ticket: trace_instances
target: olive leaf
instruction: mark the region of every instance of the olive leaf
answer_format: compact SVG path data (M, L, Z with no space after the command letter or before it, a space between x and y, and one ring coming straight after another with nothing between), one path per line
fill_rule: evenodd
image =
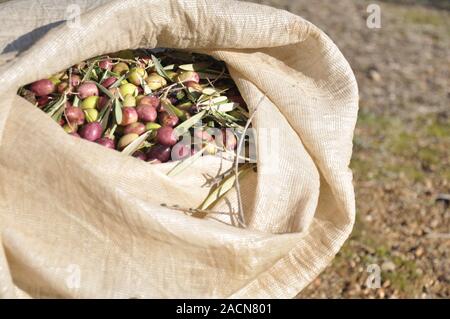
M148 95L152 93L152 91L150 87L148 85L143 78L140 78L140 84L144 91L144 95Z
M115 98L114 101L114 114L116 123L119 124L122 122L122 104L118 98Z
M222 74L224 75L208 72L197 72L199 76L200 79L207 79L214 80L222 78L228 78L230 77L225 74Z
M155 69L158 74L163 77L167 79L167 80L171 80L170 77L164 69L161 64L159 60L153 55L151 55L152 60L155 66Z
M179 65L179 67L181 70L188 71L199 71L207 69L210 65L211 67L211 62L198 62L200 63L195 63Z
M116 88L121 85L121 82L127 77L129 72L128 72L124 74L117 79L109 88Z
M99 83L95 82L96 86L106 95L111 99L115 98L114 97L112 93L102 85Z
M89 66L86 72L81 81L82 82L88 81L90 79L91 75L92 72L95 66L95 65L99 60L96 59L96 60L91 61Z
M111 107L112 103L113 100L109 100L101 111L99 115L100 123L104 131L107 128L111 111Z
M152 131L147 131L141 135L128 145L122 150L122 153L126 155L130 155L134 153L137 149L138 150L142 143L148 138Z
M169 65L166 66L162 68L165 70L173 70L175 66L176 65L173 64Z
M232 103L227 103L211 105L209 108L213 110L215 110L219 112L224 112L222 113L233 111L235 107L235 103L230 102Z
M224 197L229 190L233 188L236 180L236 177L241 178L246 174L253 168L252 165L246 164L240 167L237 174L230 174L226 177L222 179L218 185L212 189L206 198L198 208L202 210L211 209L218 201Z
M66 94L63 94L60 98L56 100L54 104L52 104L50 109L47 112L47 114L53 118L53 115L62 109L64 111L67 98ZM62 115L62 112L61 113ZM59 119L58 120L59 122Z
M56 120L54 121L59 122L61 119L65 109L65 107L61 107L51 116L53 120Z
M202 92L203 94L208 95L213 95L218 93L217 90L211 87L207 87L203 89Z
M181 161L175 166L166 174L169 176L174 176L180 173L190 166L199 158L200 158L206 149L206 146L193 155L186 158Z
M187 132L188 132L190 128L202 119L206 113L206 110L203 110L180 124L174 129L174 131L177 136L181 136Z
M72 105L76 107L78 107L80 102L80 98L76 95L75 95Z
M176 115L177 117L181 117L185 115L184 114L183 111L182 111L176 107L166 98L162 98L161 101L161 103L165 109L166 110L170 113Z

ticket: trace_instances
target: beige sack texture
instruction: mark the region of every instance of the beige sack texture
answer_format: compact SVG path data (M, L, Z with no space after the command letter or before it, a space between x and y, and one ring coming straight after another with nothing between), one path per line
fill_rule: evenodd
M0 297L130 298L253 297L287 298L295 296L327 266L351 232L355 211L352 173L348 167L352 150L352 140L358 105L357 85L350 67L336 46L322 31L301 18L281 10L249 3L229 1L156 0L152 1L19 1L0 4L2 27L0 38L3 64L0 68ZM261 99L253 125L261 138L268 130L279 137L279 147L271 148L259 144L258 172L247 175L241 183L244 206L248 228L244 229L229 225L226 216L199 219L162 207L161 203L195 208L206 195L205 174L213 176L229 165L215 157L203 157L192 168L174 177L165 176L173 163L152 165L92 143L67 135L52 119L16 94L19 86L50 75L87 58L123 49L140 47L167 47L192 50L209 54L226 62L249 108L253 110ZM79 28L60 22L65 16L68 3L79 3L82 13ZM236 193L232 189L227 199L214 208L218 211L238 210Z

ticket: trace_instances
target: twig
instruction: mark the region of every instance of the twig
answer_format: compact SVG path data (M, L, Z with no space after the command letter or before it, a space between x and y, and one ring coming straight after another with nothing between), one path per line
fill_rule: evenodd
M237 194L238 206L238 218L239 222L245 229L246 223L244 214L242 201L240 189L239 178L238 173L239 155L241 152L246 132L250 125L254 117L259 106L263 100L267 96L264 94L256 105L253 112L247 121L239 141L236 153L237 155L235 159L234 167L235 181L235 186Z
M208 210L192 208L189 208L181 207L177 205L173 205L161 204L161 206L169 208L175 210L181 211L185 213L189 214L195 217L195 214L199 215L210 215L214 214L219 215L230 215L230 217L234 217L232 216L238 214L235 212L224 212ZM241 226L245 227L245 225L240 222L239 218L238 217L238 222Z

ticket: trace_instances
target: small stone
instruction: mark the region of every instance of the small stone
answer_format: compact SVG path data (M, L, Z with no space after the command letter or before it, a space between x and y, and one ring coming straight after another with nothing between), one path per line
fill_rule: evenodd
M416 257L420 257L424 254L424 250L423 247L418 247L415 252Z
M373 80L375 82L379 82L381 81L381 77L380 73L376 70L375 69L371 69L368 71L368 75L369 79Z
M433 219L430 223L430 227L432 228L435 228L439 226L440 223L438 219L437 218Z
M394 263L391 261L385 261L381 266L381 268L382 270L387 272L391 272L395 271L396 267L395 263Z

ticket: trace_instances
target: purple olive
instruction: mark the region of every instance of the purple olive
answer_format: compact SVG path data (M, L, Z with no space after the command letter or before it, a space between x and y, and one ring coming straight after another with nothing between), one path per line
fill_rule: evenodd
M117 81L117 78L113 77L109 77L107 78L103 81L102 81L101 85L105 87L106 88L108 88Z
M50 102L50 100L51 100L49 96L41 96L43 97L38 97L37 99L37 103L39 107L45 106L46 104Z
M156 144L158 145L155 145L148 151L147 156L147 161L158 161L163 163L168 161L170 159L171 153L171 149L169 146L165 146L160 144Z
M168 98L171 104L176 104L178 101L179 100L175 97L170 97Z
M185 158L191 155L191 147L183 143L178 143L172 147L171 156L172 156L172 160L180 160Z
M55 84L51 81L48 79L43 79L33 82L31 85L31 91L32 91L38 96L45 96L55 92L56 88Z
M132 155L132 156L145 161L147 158L147 157L143 151L139 150L135 151Z
M160 124L163 126L173 127L177 125L179 121L178 117L175 115L170 114L166 112L162 112L158 114Z
M159 129L158 129L156 138L159 143L166 146L171 146L176 144L178 140L173 128L168 126L166 126Z
M126 134L134 133L140 135L146 131L146 127L143 123L139 122L135 122L135 123L130 124L125 127L123 133Z
M103 129L100 123L96 122L86 123L80 130L79 133L81 137L90 141L94 141L100 138L102 134Z
M79 94L80 99L84 99L90 96L98 96L99 93L96 84L93 82L85 82L79 86L77 90Z
M140 104L136 109L138 116L139 120L140 120L144 122L152 122L156 120L157 116L157 112L155 108L153 106L145 104Z
M68 122L72 124L81 125L83 124L85 120L85 116L84 113L81 108L77 107L69 106L64 110L66 119L67 117Z
M103 96L103 95L99 97L97 104L97 108L98 110L102 110L109 100L110 99L106 96Z
M115 149L115 144L113 140L107 137L102 137L104 138L99 138L95 140L95 142L106 147L111 149Z

